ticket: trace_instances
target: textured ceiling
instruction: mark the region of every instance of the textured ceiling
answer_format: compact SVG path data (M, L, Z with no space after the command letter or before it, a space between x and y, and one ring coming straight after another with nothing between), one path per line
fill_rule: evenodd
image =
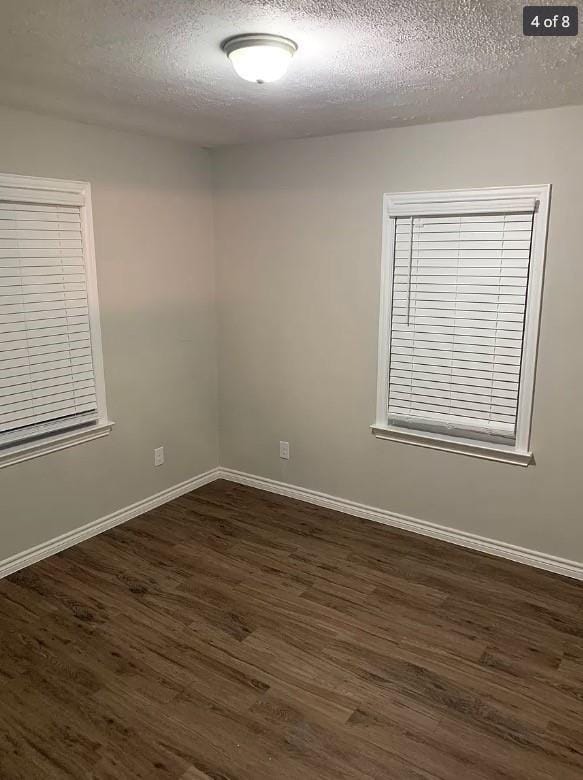
M86 121L190 139L204 146L370 129L583 102L583 50L579 38L523 38L521 0L255 0L0 0L0 103L45 111ZM296 39L300 48L284 81L256 86L238 79L218 46L225 37L241 32L270 32Z

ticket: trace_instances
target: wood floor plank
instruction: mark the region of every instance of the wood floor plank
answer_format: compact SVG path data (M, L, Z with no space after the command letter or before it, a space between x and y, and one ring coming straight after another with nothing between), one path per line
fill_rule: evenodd
M219 480L0 582L0 780L129 780L575 780L583 777L583 584L279 496Z

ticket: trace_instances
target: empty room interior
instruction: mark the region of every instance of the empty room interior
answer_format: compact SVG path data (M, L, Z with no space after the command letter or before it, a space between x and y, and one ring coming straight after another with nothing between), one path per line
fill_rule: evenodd
M583 776L583 418L583 255L583 61L577 6L528 6L515 0L163 0L0 0L0 780L581 780Z

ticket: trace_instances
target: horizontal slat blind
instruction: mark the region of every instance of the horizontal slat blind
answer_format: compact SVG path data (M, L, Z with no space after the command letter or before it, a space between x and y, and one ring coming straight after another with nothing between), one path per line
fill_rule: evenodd
M97 402L92 353L80 207L0 201L0 444L34 435L60 422L66 427L97 418Z
M451 216L398 217L395 221L394 265L389 378L388 421L420 427L431 427L476 431L498 436L513 437L516 429L519 387L533 220L533 213L501 213L497 214L463 214Z

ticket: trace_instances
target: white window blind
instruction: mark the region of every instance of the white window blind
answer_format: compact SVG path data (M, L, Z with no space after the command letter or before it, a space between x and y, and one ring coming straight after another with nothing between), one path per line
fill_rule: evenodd
M11 188L0 191L0 446L51 431L95 421L99 414L91 336L86 259L82 226L82 206L22 201L26 193L10 201Z
M496 213L461 213L395 217L393 282L389 356L388 424L422 429L469 432L477 436L513 439L516 431L534 213L534 201L531 206L520 204L519 210Z

